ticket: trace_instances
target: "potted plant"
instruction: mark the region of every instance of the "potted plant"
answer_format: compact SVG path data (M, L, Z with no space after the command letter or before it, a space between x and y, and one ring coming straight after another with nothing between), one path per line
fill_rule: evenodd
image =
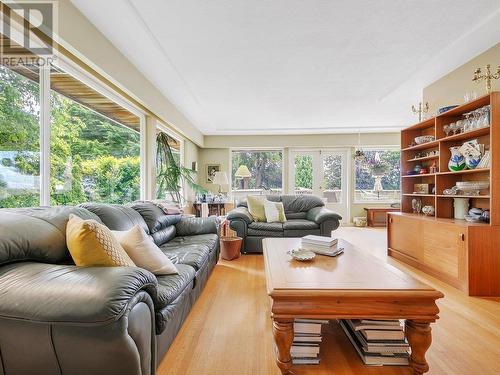
M185 200L181 193L181 186L184 184L192 189L195 193L205 193L208 191L195 182L196 172L181 165L179 160L175 158L169 142L173 139L161 131L157 136L156 140L157 148L156 158L157 178L157 198L165 198L166 194L169 194L173 202L183 205Z

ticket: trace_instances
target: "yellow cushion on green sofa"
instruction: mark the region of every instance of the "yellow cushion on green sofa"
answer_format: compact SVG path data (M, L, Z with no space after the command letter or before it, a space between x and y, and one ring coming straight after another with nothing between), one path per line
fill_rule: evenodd
M266 222L266 217L265 213L264 204L267 200L265 196L247 196L247 201L248 209L254 220L258 222Z
M93 220L84 220L75 215L71 214L66 227L66 240L68 249L74 261L77 266L136 266L130 258L113 234L105 225Z

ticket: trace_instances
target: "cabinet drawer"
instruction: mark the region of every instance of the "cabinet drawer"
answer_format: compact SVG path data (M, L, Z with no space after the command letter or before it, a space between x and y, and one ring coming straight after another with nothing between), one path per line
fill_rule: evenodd
M396 215L390 215L388 225L388 242L389 248L419 261L422 257L422 232L421 228L422 224L421 220L416 220L412 218L404 217Z

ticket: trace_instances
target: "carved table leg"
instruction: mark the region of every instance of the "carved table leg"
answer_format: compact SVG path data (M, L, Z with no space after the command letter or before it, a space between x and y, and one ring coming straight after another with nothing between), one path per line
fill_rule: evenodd
M276 346L277 350L277 365L280 369L283 374L288 374L290 369L292 365L292 359L290 354L290 350L292 345L294 333L293 330L293 319L273 319L273 333Z
M430 323L423 321L406 320L405 328L406 334L411 350L410 366L412 367L414 375L421 375L429 371L429 367L425 357L426 352L430 346L432 341Z

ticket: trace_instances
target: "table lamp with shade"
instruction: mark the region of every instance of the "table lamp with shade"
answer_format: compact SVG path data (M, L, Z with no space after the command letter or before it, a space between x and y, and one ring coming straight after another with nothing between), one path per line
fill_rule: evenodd
M219 172L215 172L212 183L215 184L219 185L219 188L218 191L221 195L222 185L228 185L229 183L228 177L226 172L218 171Z
M245 189L244 184L245 178L249 178L252 176L247 166L245 165L240 165L235 173L235 177L241 179L241 189Z

